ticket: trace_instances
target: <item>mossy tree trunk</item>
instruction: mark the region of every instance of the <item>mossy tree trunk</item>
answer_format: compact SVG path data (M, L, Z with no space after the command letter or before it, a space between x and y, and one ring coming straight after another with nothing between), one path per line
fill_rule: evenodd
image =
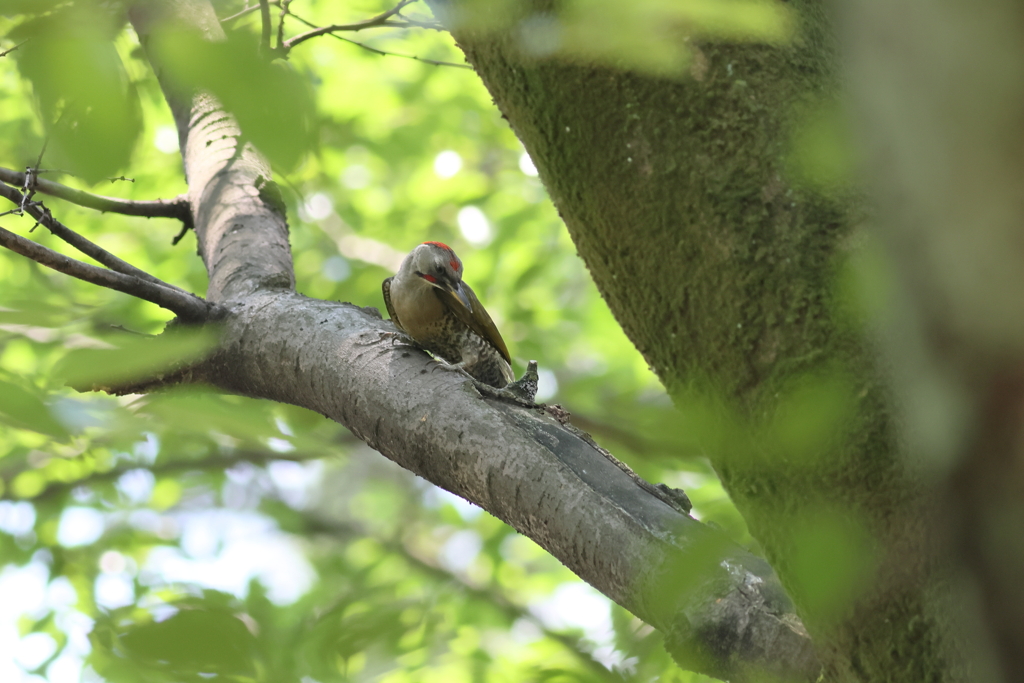
M824 4L810 0L789 3L800 19L796 38L785 47L695 42L688 75L678 79L660 78L578 60L540 59L523 51L520 29L551 8L523 1L499 27L459 24L459 4L435 6L531 156L598 287L622 327L676 400L687 428L703 436L706 453L795 602L815 640L829 681L964 681L966 666L956 646L936 537L935 497L905 456L884 369L864 329L863 316L842 286L861 237L864 210L853 191L826 191L794 181L791 141L811 110L840 100L839 58Z

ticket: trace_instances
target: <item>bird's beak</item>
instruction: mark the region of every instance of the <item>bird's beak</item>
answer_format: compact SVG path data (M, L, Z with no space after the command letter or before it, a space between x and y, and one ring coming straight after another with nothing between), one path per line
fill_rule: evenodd
M468 311L472 312L473 308L472 304L466 292L461 280L448 290L455 295Z

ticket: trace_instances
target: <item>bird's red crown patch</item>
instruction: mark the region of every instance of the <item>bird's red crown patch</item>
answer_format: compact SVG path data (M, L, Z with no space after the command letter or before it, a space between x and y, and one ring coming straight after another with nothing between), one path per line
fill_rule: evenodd
M437 241L428 241L423 244L429 244L447 251L452 257L449 263L453 270L457 272L460 271L461 263L455 254L453 249L444 243Z

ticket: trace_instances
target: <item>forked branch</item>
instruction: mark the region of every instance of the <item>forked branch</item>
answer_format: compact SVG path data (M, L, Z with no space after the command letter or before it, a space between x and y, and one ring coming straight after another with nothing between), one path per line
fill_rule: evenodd
M402 0L392 8L372 18L359 22L319 27L302 34L293 37L282 44L282 48L285 54L298 44L321 35L339 32L349 32L384 26L396 26L405 27L422 25L400 16L401 10L416 0ZM393 17L399 17L398 21L393 20Z
M126 262L64 225L53 216L49 209L15 188L0 182L0 195L17 206L11 213L26 213L46 228L54 235L106 267L95 266L69 257L0 227L0 245L50 268L87 282L119 291L153 303L173 312L186 322L200 322L211 318L215 307L197 296L163 281Z
M131 265L69 228L53 217L52 213L39 202L30 201L28 196L4 183L0 183L0 195L6 198L19 207L18 212L23 211L27 213L56 236L75 248L113 271L184 293L181 289L162 281L146 272Z

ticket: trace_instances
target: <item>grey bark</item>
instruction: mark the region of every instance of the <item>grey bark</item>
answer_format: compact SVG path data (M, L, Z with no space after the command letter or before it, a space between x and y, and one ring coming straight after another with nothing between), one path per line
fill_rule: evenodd
M256 185L270 174L254 149L239 147L237 126L208 96L189 96L162 83L178 125L197 239L210 276L209 300L226 309L221 346L209 361L177 376L182 381L206 382L228 391L301 405L342 423L390 459L491 512L543 546L585 580L664 633L671 653L689 668L734 681L755 680L767 674L794 680L813 680L820 669L805 632L768 564L653 496L591 444L544 412L483 399L464 379L442 371L421 351L393 345L379 333L394 330L372 312L350 305L316 301L296 294L284 217L261 199ZM190 27L218 40L218 31L207 2L190 1L136 7L131 18L145 46L168 26ZM148 52L155 71L160 74L159 52Z

